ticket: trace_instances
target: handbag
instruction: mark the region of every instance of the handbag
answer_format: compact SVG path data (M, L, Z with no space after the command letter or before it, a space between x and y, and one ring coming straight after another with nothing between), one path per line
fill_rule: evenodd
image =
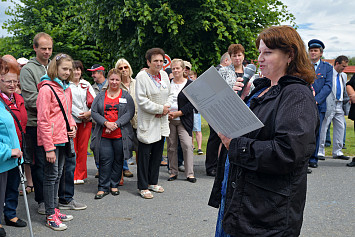
M68 135L68 141L69 142L65 143L65 153L68 158L74 158L76 155L75 151L73 138L70 138ZM51 85L47 84L43 84L49 86L53 92L57 100L61 110L66 123L67 130L68 132L71 131L67 116L65 113L63 106L58 96L54 90Z
M81 84L81 86L84 90L86 87L86 103L88 108L91 108L92 104L94 100L94 98L90 92L89 90L90 86L84 87L83 88L83 84Z
M0 97L1 102L2 101L6 108L10 113L16 122L21 133L22 140L22 144L21 149L23 153L23 159L25 164L29 164L31 165L33 164L33 160L30 155L26 152L27 150L25 133L23 130L19 120L15 114L13 112L10 107L6 104L4 100Z
M355 121L355 104L351 104L350 109L348 114L348 118L354 121Z

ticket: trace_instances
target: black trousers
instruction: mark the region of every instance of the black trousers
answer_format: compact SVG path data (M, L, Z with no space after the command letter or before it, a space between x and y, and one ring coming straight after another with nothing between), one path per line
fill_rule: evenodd
M218 135L213 129L210 125L210 133L209 138L207 143L206 154L206 162L205 160L206 173L210 173L213 170L217 170L218 153L219 147L221 143L221 140ZM220 153L220 157L222 156L223 158L226 157L228 152L224 145L223 144Z
M5 195L7 183L7 180L8 172L6 171L2 173L0 173L0 225L1 223L1 217L3 213L5 199Z
M158 182L160 164L164 147L164 142L165 138L163 136L161 140L154 143L148 144L143 143L139 141L138 148L139 152L138 153L137 167L138 185L138 190L144 190L148 189L148 185L156 185Z

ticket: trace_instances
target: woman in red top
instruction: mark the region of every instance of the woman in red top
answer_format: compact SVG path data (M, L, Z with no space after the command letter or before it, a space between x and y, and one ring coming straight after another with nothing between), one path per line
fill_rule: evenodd
M92 105L92 117L96 122L95 130L92 135L92 140L90 146L95 154L95 159L98 159L99 165L99 178L98 191L94 199L100 199L107 195L110 191L113 196L119 195L118 185L121 178L124 158L129 159L132 147L133 130L130 121L132 119L135 112L135 108L133 100L127 91L125 91L120 88L121 80L121 72L117 69L111 69L108 74L108 81L109 85L107 91L100 92L95 99Z

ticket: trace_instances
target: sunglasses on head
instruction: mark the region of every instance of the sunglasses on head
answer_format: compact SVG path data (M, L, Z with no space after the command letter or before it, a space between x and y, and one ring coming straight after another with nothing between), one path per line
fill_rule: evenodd
M126 69L130 68L128 66L125 66L117 68L120 70Z
M60 60L61 58L65 58L68 56L66 54L63 54L56 56L56 61Z

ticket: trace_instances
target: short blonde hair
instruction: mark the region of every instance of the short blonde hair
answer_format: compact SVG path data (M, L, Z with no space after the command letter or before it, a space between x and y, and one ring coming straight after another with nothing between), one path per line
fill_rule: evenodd
M127 64L129 68L129 74L131 78L133 74L133 71L130 64L129 63L126 59L122 58L118 59L118 60L115 65L115 68L118 69L121 64Z
M185 68L185 64L183 60L181 59L176 58L171 61L171 66L174 64L180 63L180 65L184 70Z
M47 75L51 78L49 79L53 80L58 77L58 66L64 61L70 61L72 64L72 69L68 78L67 81L69 81L73 79L73 60L69 55L62 53L56 54L49 64L47 72Z

